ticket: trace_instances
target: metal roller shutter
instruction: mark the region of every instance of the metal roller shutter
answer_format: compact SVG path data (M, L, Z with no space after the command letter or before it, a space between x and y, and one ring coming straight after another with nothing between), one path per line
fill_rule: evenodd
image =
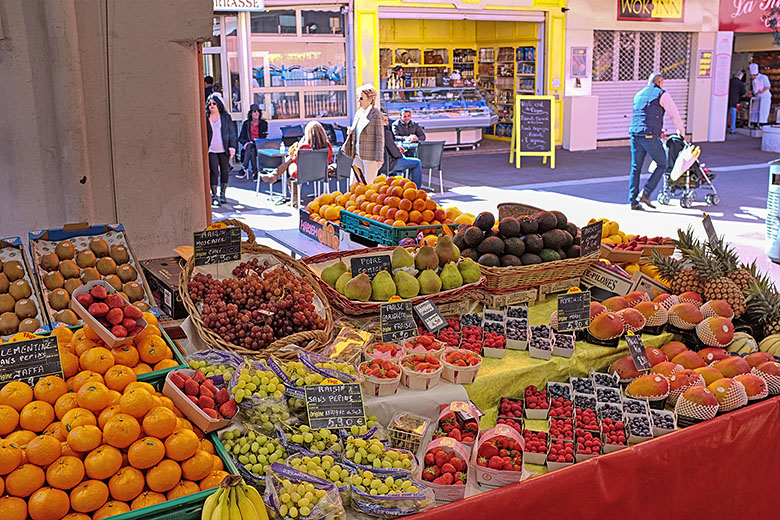
M691 35L686 33L622 31L594 31L594 49L592 95L599 97L597 129L597 140L627 138L631 119L634 94L646 86L650 72L660 71L665 75L664 88L671 96L677 106L683 120L687 124ZM672 130L675 124L666 116L665 128Z

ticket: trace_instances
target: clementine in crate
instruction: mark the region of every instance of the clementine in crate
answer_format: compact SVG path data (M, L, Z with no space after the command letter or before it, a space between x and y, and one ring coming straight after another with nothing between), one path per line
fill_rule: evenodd
M211 489L220 485L225 477L229 475L228 473L222 470L213 470L207 477L199 482L200 489L203 490Z
M92 412L98 414L107 407L110 406L111 396L108 389L103 383L90 381L80 387L77 393L77 397L79 406Z
M20 445L8 440L0 441L0 475L5 475L16 469L21 464L22 456L22 451Z
M164 459L158 464L147 471L146 476L146 482L149 489L161 493L166 492L174 488L181 479L181 469L178 463L169 459Z
M171 434L165 441L166 455L171 459L177 461L183 461L193 456L200 446L200 442L197 435L192 429L178 429Z
M47 487L43 487L34 492L29 498L27 506L29 517L33 520L56 520L66 516L70 508L70 501L68 495L64 491ZM8 520L8 517L4 516L4 520Z
M135 367L138 363L140 359L137 350L134 346L125 345L112 349L111 351L116 363L122 365L130 367Z
M75 511L85 513L96 511L105 504L108 499L109 491L107 486L103 482L96 480L88 480L81 483L72 490L70 494L70 498L71 506Z
M70 409L62 418L61 423L65 426L66 431L70 431L75 427L88 424L93 425L97 425L97 420L94 414L90 411L84 408L78 408Z
M120 405L116 404L104 409L100 414L97 419L97 423L101 430L104 428L106 422L112 417L117 414L121 412Z
M35 432L42 432L47 426L53 422L55 415L52 405L44 401L32 401L23 408L19 415L19 426L23 429Z
M141 428L138 422L134 417L124 413L119 413L108 420L104 426L103 431L105 442L112 446L119 448L126 448L136 441L140 435Z
M83 461L85 454L74 450L69 446L67 442L62 442L62 450L63 456L72 456L79 459Z
M138 381L135 382L131 383L125 388L125 393L135 389L142 389L147 391L151 395L156 395L156 390L150 383Z
M108 501L92 515L92 520L100 520L131 511L129 505L124 502L118 501Z
M136 347L138 351L141 361L151 365L155 364L164 359L169 349L166 343L160 336L153 335L149 335L136 342Z
M53 329L50 335L58 338L58 344L66 344L70 343L74 335L72 331L68 328L64 326L60 326Z
M0 435L4 436L14 431L18 425L19 421L19 414L13 407L6 405L0 405Z
M17 497L6 496L4 497L0 497L0 511L2 511L4 520L27 520L28 514L27 504L24 500ZM67 513L67 509L65 509L65 513ZM65 498L67 499L67 494Z
M25 445L37 436L35 432L28 431L22 430L17 430L6 437L7 441L14 443L21 447Z
M55 421L48 426L41 434L51 436L55 438L60 442L64 442L67 437L67 432L65 428L60 421Z
M115 364L115 360L110 350L103 347L96 346L87 350L79 355L79 363L82 370L91 370L98 373L103 374Z
M61 520L92 520L92 517L84 513L72 512L63 517Z
M84 477L85 473L84 466L81 460L73 456L63 455L46 468L46 480L50 487L67 490L71 489L77 485Z
M145 363L139 363L133 367L133 371L137 376L152 372L152 367Z
M61 456L62 450L61 441L50 435L41 435L36 437L27 444L26 455L28 462L43 467L47 466Z
M60 357L62 365L63 370L63 374L66 379L71 377L78 373L80 369L79 359L74 353L68 352L60 352Z
M138 419L142 419L146 414L155 404L152 393L142 388L133 388L125 391L120 400L119 405L122 413L130 415Z
M84 370L72 377L71 383L71 388L73 392L77 392L85 383L90 382L94 382L105 383L102 375L96 372L89 370Z
M134 467L124 466L109 479L109 489L111 496L114 500L118 500L128 502L133 500L143 492L145 485L145 481L143 473Z
M177 418L174 412L165 406L159 406L151 409L144 417L142 421L144 432L148 435L162 439L166 438L173 433L177 426Z
M213 465L212 455L206 451L198 450L193 456L181 463L182 474L184 479L194 481L198 481L206 477L211 473Z
M213 460L212 471L223 470L224 470L224 465L220 457L214 454L212 457Z
M25 383L18 381L12 381L5 385L0 391L0 405L4 405L9 406L19 412L29 403L33 400L34 395L31 387Z
M168 500L172 500L193 494L200 492L200 488L197 483L186 480L181 480L174 488L167 492L166 496Z
M122 392L129 383L136 382L137 378L131 367L120 364L116 364L107 370L104 376L105 383L108 388L115 391Z
M159 463L166 456L166 450L164 444L158 439L154 437L145 437L133 443L128 449L128 461L133 468L143 469L147 469Z
M144 491L137 497L133 500L130 506L131 510L135 510L159 504L166 501L165 495L152 491Z
M122 467L123 459L122 454L118 449L106 444L103 444L88 453L83 462L87 478L93 479L103 480L112 476Z
M89 452L101 445L103 436L102 432L98 426L90 425L83 425L75 428L70 431L67 436L67 442L70 448L76 451L84 453Z
M5 481L5 485L6 493L13 496L23 497L27 497L43 486L45 482L45 473L40 467L33 464L28 463L22 465L6 476Z
M78 407L78 400L76 392L67 392L58 398L54 405L55 415L60 421L64 415L70 410Z
M75 354L80 357L87 351L97 347L99 345L96 341L88 339L83 339L81 340L75 341L71 344L73 348Z
M154 371L178 367L179 363L172 359L164 359L158 363L153 367ZM167 350L170 352L170 349Z

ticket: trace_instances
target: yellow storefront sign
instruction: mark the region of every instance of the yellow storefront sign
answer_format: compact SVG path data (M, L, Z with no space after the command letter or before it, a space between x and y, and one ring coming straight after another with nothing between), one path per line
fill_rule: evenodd
M618 4L618 20L633 21L682 21L683 17L684 0L617 0Z

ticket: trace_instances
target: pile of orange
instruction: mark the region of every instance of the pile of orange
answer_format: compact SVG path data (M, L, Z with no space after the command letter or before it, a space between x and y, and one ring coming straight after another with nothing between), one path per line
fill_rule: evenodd
M109 349L94 331L86 325L74 333L66 327L55 328L51 335L57 335L64 376L71 387L71 378L81 371L93 371L102 375L116 372L115 366L121 366L139 375L158 370L180 366L173 358L173 352L162 337L158 322L153 314L145 312L144 317L148 323L147 327L135 338L132 344Z
M339 221L342 209L379 222L398 227L451 224L460 213L456 210L452 212L443 209L412 181L400 176L387 177L380 175L371 184L353 183L348 193L335 192L321 195L307 205L307 210L313 220L322 223Z
M56 376L48 376L38 381L33 388L22 382L12 381L0 389L0 511L3 520L61 520L97 520L188 495L217 486L227 474L211 443L186 419L170 400L147 383L138 381L129 366L113 365L102 372L83 370L72 376L68 382ZM104 363L102 356L88 363Z

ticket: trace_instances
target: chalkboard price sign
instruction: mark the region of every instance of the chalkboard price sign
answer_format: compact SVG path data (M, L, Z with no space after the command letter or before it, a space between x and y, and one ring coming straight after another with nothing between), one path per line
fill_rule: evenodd
M305 394L309 424L312 429L320 429L325 428L332 429L349 428L353 426L362 426L366 424L362 392L359 382L350 384L320 385L305 386Z
M714 248L718 246L719 240L716 232L711 218L709 214L704 214L702 221L704 227L707 235L710 246Z
M552 132L552 100L544 98L520 98L520 152L550 153L553 147Z
M436 305L430 300L426 300L414 306L414 310L428 331L436 333L447 325L446 321Z
M382 255L377 255L357 257L352 257L350 260L352 276L354 277L361 273L365 272L372 280L376 274L383 270L385 270L392 275L393 269L390 255L386 254L380 254Z
M645 349L640 335L628 334L625 337L629 350L637 370L650 370L652 367L647 357Z
M380 317L382 341L389 343L396 343L418 335L417 326L413 316L412 303L408 301L396 302L381 305L380 310Z
M194 233L194 257L196 266L215 264L238 260L241 258L241 229L237 227L226 227L224 228L212 229Z
M581 235L580 256L583 257L600 251L603 225L603 221L599 221L584 227L581 230Z
M560 332L569 331L587 328L590 323L590 306L591 296L588 290L583 292L579 292L563 294L558 295L558 325L557 330Z
M24 381L32 387L39 379L53 374L63 378L62 366L56 337L49 336L23 341L7 343L0 345L0 389L12 380Z

